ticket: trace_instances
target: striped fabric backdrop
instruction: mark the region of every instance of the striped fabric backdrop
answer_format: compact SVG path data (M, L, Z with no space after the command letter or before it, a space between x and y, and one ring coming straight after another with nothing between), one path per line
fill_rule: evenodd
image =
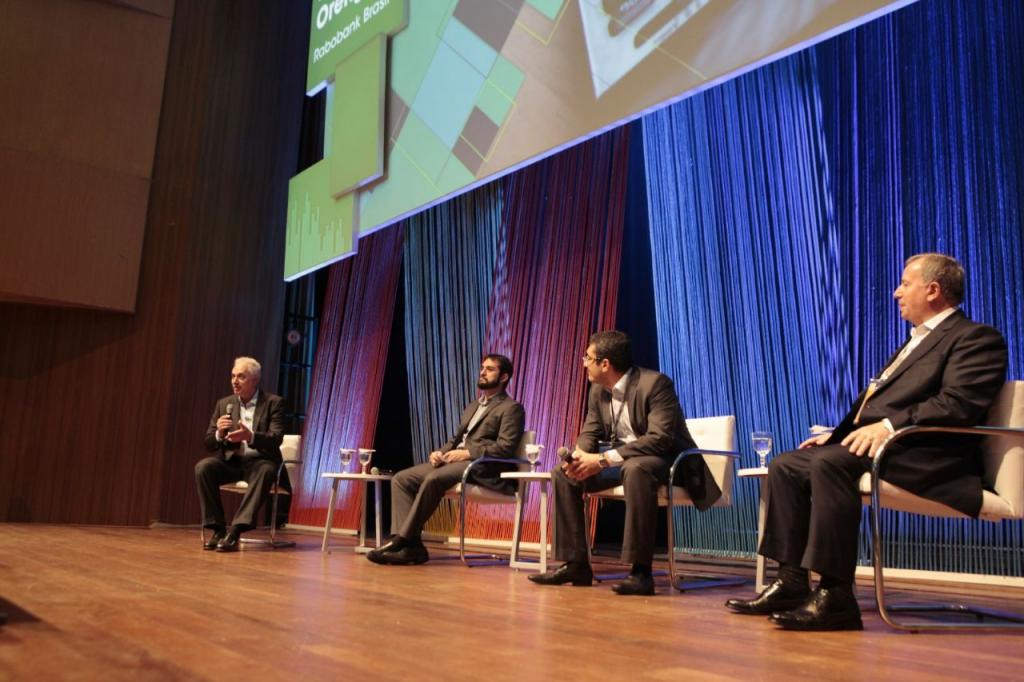
M647 117L644 126L660 356L663 370L675 378L689 415L736 413L745 466L757 461L748 441L751 429L767 429L776 435L776 451L792 448L805 437L809 424L835 424L860 388L909 333L891 298L906 256L933 249L958 256L968 273L967 315L1000 328L1010 344L1010 378L1024 377L1020 304L1024 297L1021 203L1024 160L1024 51L1016 38L1024 29L1024 11L1019 3L934 1L917 4ZM936 520L892 514L900 533L888 555L900 567L1021 576L1022 525ZM699 538L695 551L750 556L755 551L755 486L740 484L733 509L685 517L682 537ZM955 552L935 552L934 546L954 547Z
M409 220L405 247L406 335L411 418L416 461L447 440L457 425L463 408L473 394L480 356L488 351L508 355L516 368L509 392L525 406L527 428L538 432L538 441L546 445L541 466L552 467L556 447L573 442L581 421L585 379L578 359L591 332L613 324L620 252L628 135L624 129L595 139ZM492 539L511 536L511 508L469 509L468 532L471 536ZM443 507L426 528L431 532L448 533L456 521L451 505ZM526 523L526 539L537 538L536 510L531 508Z
M292 523L323 526L331 485L320 478L320 473L340 470L339 447L372 447L374 438L401 265L403 230L396 226L361 239L357 255L331 267L321 323L303 439L303 460L291 513ZM360 486L342 482L334 522L334 528L357 528L362 497Z

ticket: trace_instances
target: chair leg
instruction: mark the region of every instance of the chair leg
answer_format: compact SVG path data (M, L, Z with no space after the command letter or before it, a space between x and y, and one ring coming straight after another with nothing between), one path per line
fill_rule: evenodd
M673 588L681 592L690 590L742 585L748 581L744 578L721 578L710 576L697 576L699 580L684 581L676 564L675 539L675 524L673 488L670 484L666 489L667 507L666 505L668 534L667 545L670 581Z
M1024 614L1020 614L962 604L897 604L889 605L885 597L884 574L884 560L881 525L881 509L877 487L873 480L870 520L872 539L872 557L876 603L880 616L885 623L894 629L912 632L945 631L995 631L1018 630L1024 628ZM970 615L974 616L976 622L908 622L899 620L894 617L895 613L947 614Z

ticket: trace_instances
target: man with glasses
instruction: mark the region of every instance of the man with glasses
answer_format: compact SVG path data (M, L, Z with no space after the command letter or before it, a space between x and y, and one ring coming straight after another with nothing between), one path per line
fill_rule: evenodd
M582 360L591 386L586 417L574 451L569 458L552 472L556 509L555 557L565 562L559 569L528 577L531 581L544 585L592 585L593 573L589 563L583 497L584 491L599 491L622 485L625 491L626 514L622 561L631 564L630 576L612 588L620 595L652 595L655 590L651 570L655 544L658 487L667 483L672 461L683 450L696 447L688 431L672 381L660 372L633 366L629 336L620 331L603 331L592 335ZM701 456L695 455L683 460L683 482L699 510L708 508L721 494Z

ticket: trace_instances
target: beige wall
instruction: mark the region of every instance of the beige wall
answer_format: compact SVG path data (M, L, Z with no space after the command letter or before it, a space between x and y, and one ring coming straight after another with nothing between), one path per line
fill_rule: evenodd
M98 308L126 312L134 311L174 4L173 0L0 0L0 165L0 300Z

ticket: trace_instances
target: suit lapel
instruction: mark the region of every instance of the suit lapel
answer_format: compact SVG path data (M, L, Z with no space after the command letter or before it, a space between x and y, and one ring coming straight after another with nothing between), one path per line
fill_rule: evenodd
M467 414L464 422L462 428L465 429L467 434L476 430L484 420L483 416L469 429L469 426L476 411L479 406L478 402L471 405L471 409L467 409ZM499 393L492 397L484 413L484 416L500 403L508 395L504 393Z
M265 411L267 400L265 395L261 390L257 398L257 402L254 411L251 430L254 431L258 430L258 426L262 416Z
M937 328L929 332L916 348L906 357L881 386L879 391L891 384L900 376L910 368L921 358L933 349L942 339L964 316L958 311L941 322Z

